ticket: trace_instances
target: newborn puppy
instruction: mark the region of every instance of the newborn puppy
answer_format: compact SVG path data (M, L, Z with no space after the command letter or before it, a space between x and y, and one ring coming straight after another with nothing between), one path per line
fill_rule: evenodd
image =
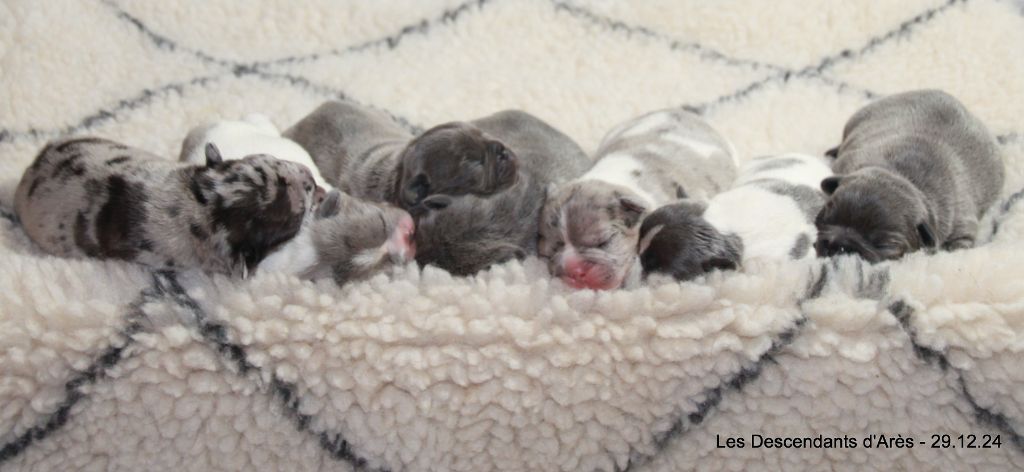
M199 165L206 162L206 144L214 143L225 159L239 159L249 155L264 154L273 156L278 159L285 160L301 164L310 170L318 186L331 190L330 186L323 178L308 152L292 140L283 137L267 116L260 114L251 114L238 121L221 121L192 128L184 140L179 157L182 162Z
M516 156L505 144L470 124L462 122L451 122L434 127L414 138L381 113L345 102L331 101L323 104L284 133L305 148L330 181L346 192L358 198L391 203L406 209L413 209L429 195L489 195L507 188L514 183L517 173Z
M539 216L548 184L565 182L581 175L590 163L588 157L572 139L533 115L517 110L506 110L469 122L474 126L505 143L518 157L519 175L512 187L488 196L466 195L455 197L440 195L429 196L419 206L417 225L417 260L421 265L432 264L458 275L469 275L496 263L536 253Z
M610 289L619 287L627 277L639 277L638 251L639 225L649 211L680 198L689 197L699 201L706 200L731 185L736 175L734 150L730 144L698 116L679 109L668 109L651 113L629 121L612 130L599 146L597 163L582 176L549 192L540 221L539 254L549 259L550 272L575 288Z
M340 285L368 277L393 265L403 265L411 261L415 255L414 224L408 213L388 204L373 203L352 197L337 190L332 190L295 237L267 257L259 266L260 271L286 272L308 279L331 278Z
M267 254L297 234L306 215L314 206L317 188L309 171L302 166L259 154L235 161L222 161L215 147L209 145L206 165L188 165L171 162L149 153L101 138L74 138L49 143L24 174L15 194L15 209L29 237L46 251L59 256L110 258L136 262L157 268L199 268L209 272L246 276Z
M982 123L972 115L953 97L941 91L926 90L898 94L877 101L856 112L847 123L833 168L836 176L822 180L821 187L830 197L815 221L819 234L814 248L820 257L853 252L870 262L901 258L904 254L924 248L960 249L973 246L980 216L996 199L1004 181L1004 170L997 143Z
M712 270L732 270L749 260L795 260L813 256L811 246L816 234L814 219L824 203L825 197L819 188L820 182L832 173L822 158L798 154L784 155L754 159L740 168L739 177L733 188L715 196L706 204L685 200L659 208L644 219L640 229L640 260L645 274L663 273L681 280L688 280Z
M307 279L331 277L340 285L369 276L393 264L406 264L416 255L413 239L414 224L408 213L388 204L366 202L332 189L315 212L308 215L297 235L265 258L258 266L259 271L285 272ZM276 152L282 159L314 165L309 155L303 148L287 138L282 137L264 115L250 115L242 121L226 121L194 128L182 145L182 159L195 160L195 147L212 143L223 150L224 159L240 159L255 152ZM314 179L321 175L316 171Z

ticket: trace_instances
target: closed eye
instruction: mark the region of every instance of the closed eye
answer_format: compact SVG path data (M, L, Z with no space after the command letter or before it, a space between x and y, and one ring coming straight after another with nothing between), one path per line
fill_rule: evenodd
M612 238L609 238L605 240L596 245L595 247L602 250L607 249L608 245L612 242Z

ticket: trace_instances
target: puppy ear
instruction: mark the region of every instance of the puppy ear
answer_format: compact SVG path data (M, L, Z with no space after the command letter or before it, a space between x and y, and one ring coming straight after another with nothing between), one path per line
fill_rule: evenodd
M824 153L825 156L833 159L837 158L839 149L839 145L828 150Z
M222 156L219 150L214 143L211 142L206 144L205 148L206 166L209 167L216 164L223 162Z
M341 193L336 188L327 193L325 198L318 207L315 215L317 219L329 218L335 216L340 210L340 205Z
M623 213L623 219L627 227L634 227L640 220L640 219L647 210L646 206L642 203L631 197L625 196L619 196L619 204Z
M821 183L821 188L823 192L827 195L832 195L840 184L841 178L840 176L832 176L824 179Z
M645 252L656 235L664 229L665 225L657 225L645 233L642 233L640 239L638 243L638 249L637 253L642 254Z
M917 225L917 230L921 243L923 247L933 248L936 247L937 243L932 227L927 222L923 222Z

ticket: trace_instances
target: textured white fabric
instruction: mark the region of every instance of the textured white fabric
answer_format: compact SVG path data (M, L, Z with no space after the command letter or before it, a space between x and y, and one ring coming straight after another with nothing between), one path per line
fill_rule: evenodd
M7 0L0 7L0 470L743 470L1004 470L1024 467L1024 201L1024 7L1018 1L978 0L872 2L782 0L595 2L528 0L353 2L318 0L166 2L148 1ZM530 111L571 135L589 152L614 124L648 111L678 104L699 110L735 144L742 162L753 156L791 151L819 153L837 144L845 118L875 96L921 87L940 87L956 95L1000 136L1009 173L1002 198L983 223L981 248L869 266L852 259L759 265L684 285L660 279L634 291L576 292L549 278L538 259L504 264L467 279L412 266L341 288L267 272L241 282L196 274L154 274L128 264L45 257L27 240L11 213L14 187L44 141L68 133L101 135L174 158L187 130L196 124L260 111L284 129L326 99L343 97L386 110L411 130L515 107ZM751 434L777 437L898 435L914 437L914 448L753 449ZM931 434L1000 434L999 449L931 449ZM717 448L717 438L743 437L745 448Z

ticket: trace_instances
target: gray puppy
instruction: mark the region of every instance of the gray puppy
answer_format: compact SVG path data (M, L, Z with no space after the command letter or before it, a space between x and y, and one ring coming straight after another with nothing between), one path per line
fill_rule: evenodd
M620 287L627 278L639 277L638 249L639 227L643 217L656 208L685 196L703 202L730 185L736 176L735 152L730 144L701 118L681 109L666 109L638 117L615 128L605 137L597 153L598 159L593 168L577 179L549 192L540 221L539 254L549 259L550 272L576 288L609 289Z
M59 256L109 258L136 262L157 268L200 268L209 272L246 276L267 254L297 234L306 215L323 196L306 167L261 154L234 161L222 161L214 145L207 148L207 165L188 165L168 161L145 151L100 138L74 138L49 143L25 172L15 194L15 209L29 237L46 251Z
M1004 181L1004 168L997 143L983 124L955 98L941 91L925 90L898 94L877 101L856 112L846 124L833 169L837 175L823 180L820 186L830 197L816 219L818 234L815 249L820 257L853 252L871 262L897 258L922 248L960 249L974 246L979 217L996 199Z
M548 185L566 182L582 174L590 164L589 158L572 139L533 115L517 110L506 110L469 122L485 133L503 141L519 158L519 175L512 187L488 196L466 195L459 197L440 195L430 196L423 202L417 223L417 261L423 265L432 264L459 275L472 274L493 264L536 253L539 216Z
M514 184L517 169L516 156L505 144L469 123L453 122L433 127L415 138L383 114L347 102L330 101L323 104L283 134L307 150L326 180L352 196L373 201L388 202L411 211L429 195L490 195Z

